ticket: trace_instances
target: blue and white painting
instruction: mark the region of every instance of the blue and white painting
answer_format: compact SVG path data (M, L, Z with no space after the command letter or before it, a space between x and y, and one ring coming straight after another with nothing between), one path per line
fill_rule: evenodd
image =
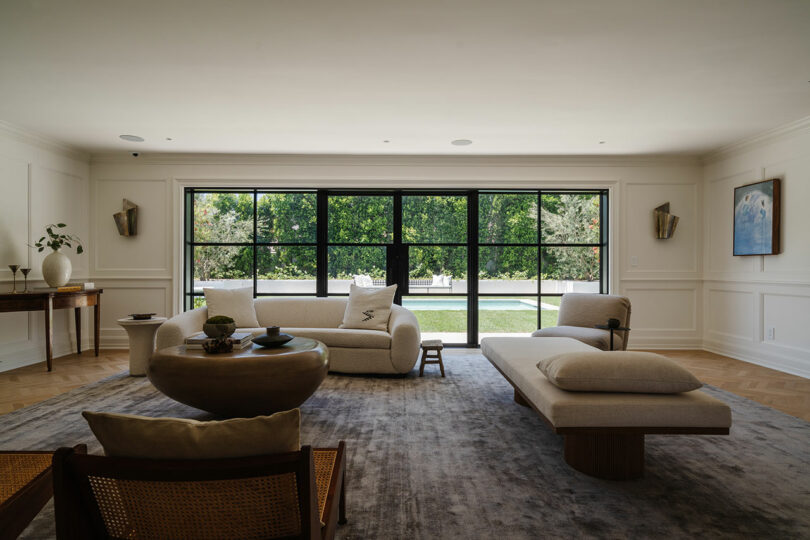
M774 223L779 217L775 215L774 206L774 180L767 181L735 188L734 199L734 255L761 255L774 253Z

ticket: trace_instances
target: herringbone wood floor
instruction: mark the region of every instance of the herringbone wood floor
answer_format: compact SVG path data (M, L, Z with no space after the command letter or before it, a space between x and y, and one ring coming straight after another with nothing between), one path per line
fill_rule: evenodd
M810 380L733 359L705 351L657 351L681 363L696 375L702 381L806 420L810 422ZM46 372L44 362L0 373L0 415L42 401L59 394L128 369L128 352L120 350L106 350L96 357L90 352L62 357L54 361L54 371Z
M97 358L92 351L84 351L81 355L75 354L53 359L53 371L48 372L43 362L0 373L0 414L4 414L20 408L40 402L73 389L102 379L128 369L128 351L116 350L102 350Z

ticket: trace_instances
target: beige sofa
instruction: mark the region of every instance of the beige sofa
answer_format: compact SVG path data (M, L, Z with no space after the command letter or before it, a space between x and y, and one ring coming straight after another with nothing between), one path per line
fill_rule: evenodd
M292 298L266 297L253 300L260 328L240 328L239 331L248 331L258 335L264 333L267 326L280 326L282 331L296 336L314 338L326 344L329 350L330 371L350 373L403 374L413 369L418 357L421 339L419 325L413 313L398 305L393 305L387 331L337 328L342 322L348 298ZM159 327L156 338L157 349L180 345L186 337L199 332L208 316L206 306L176 315Z

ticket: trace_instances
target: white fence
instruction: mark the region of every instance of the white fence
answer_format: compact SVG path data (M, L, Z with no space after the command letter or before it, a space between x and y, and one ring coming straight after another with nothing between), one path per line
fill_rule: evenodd
M316 283L314 279L306 280L258 280L257 289L259 293L275 294L280 293L310 295L316 293ZM537 280L479 280L479 293L510 294L520 294L535 295L537 290ZM577 281L543 280L541 285L543 294L559 294L572 292L599 293L599 281ZM240 288L253 286L253 280L240 280L194 281L194 288L195 292L201 293L203 288ZM410 287L410 294L440 295L448 293L467 294L467 280L453 280L451 289L442 288L437 290L424 287ZM354 280L328 280L328 292L335 294L347 294Z

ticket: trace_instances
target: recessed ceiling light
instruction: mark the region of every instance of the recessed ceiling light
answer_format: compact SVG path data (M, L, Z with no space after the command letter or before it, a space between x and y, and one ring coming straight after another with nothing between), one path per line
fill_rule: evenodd
M471 145L473 141L466 139L458 139L451 141L451 144L457 146L464 146Z
M118 136L123 140L131 142L143 142L144 138L134 135L129 135L126 134Z

